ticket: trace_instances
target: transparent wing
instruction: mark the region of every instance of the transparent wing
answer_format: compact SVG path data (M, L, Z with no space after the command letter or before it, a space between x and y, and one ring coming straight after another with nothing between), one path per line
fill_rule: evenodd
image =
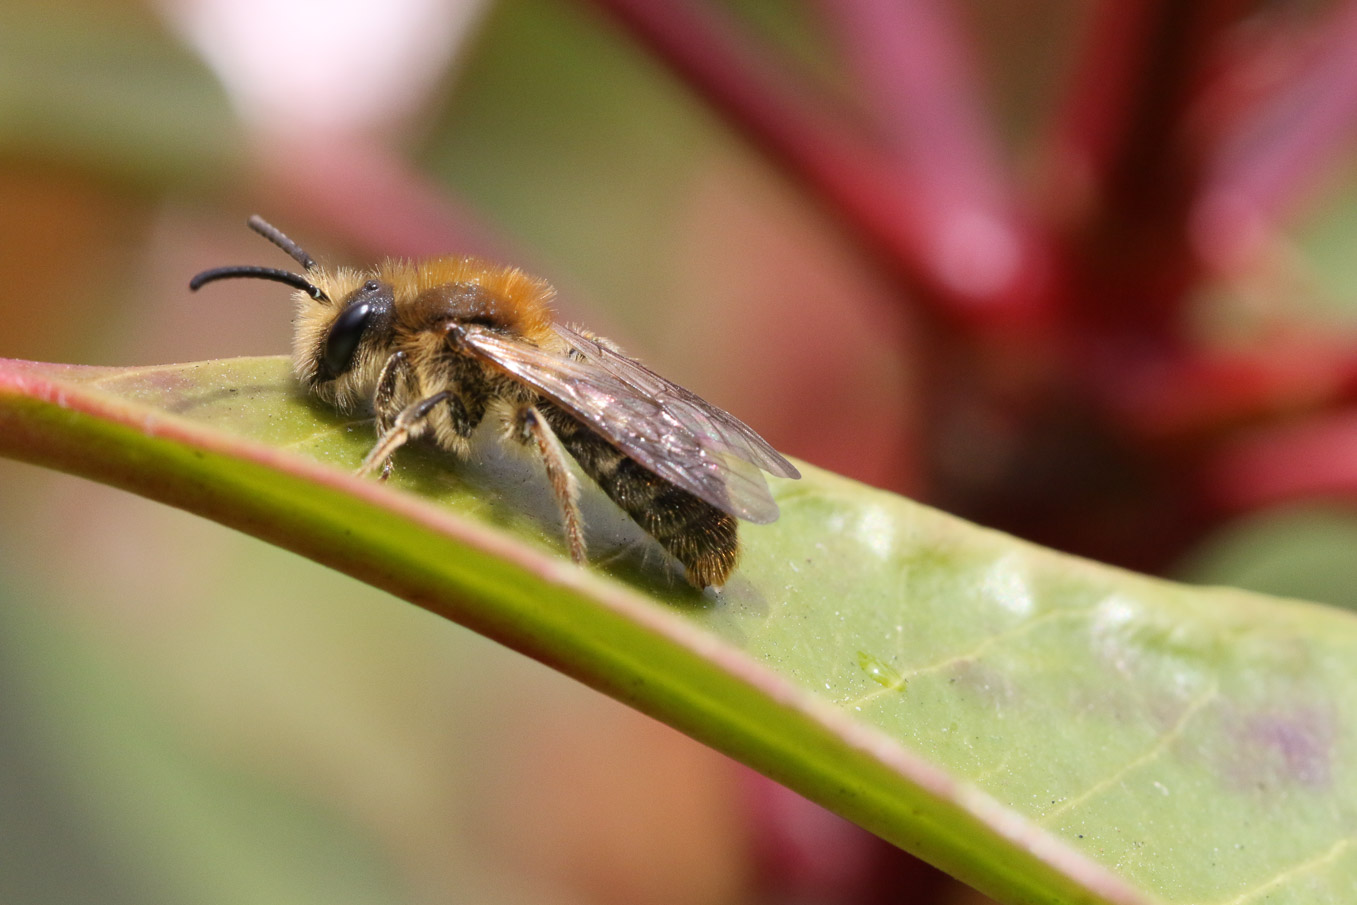
M734 456L780 477L799 479L799 472L748 425L729 413L715 406L683 387L673 383L607 344L573 327L556 324L554 330L581 356L642 394L655 400L690 426L707 448L715 452Z
M687 408L668 409L663 398L655 398L590 360L582 361L534 347L480 327L464 327L462 341L469 350L541 392L650 471L727 513L758 524L775 521L779 513L757 466L728 456L705 437L705 428L685 423Z

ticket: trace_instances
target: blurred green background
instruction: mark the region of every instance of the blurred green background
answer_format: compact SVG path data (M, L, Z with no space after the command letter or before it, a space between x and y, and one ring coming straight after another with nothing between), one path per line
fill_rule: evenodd
M587 9L565 0L331 6L164 0L157 4L0 0L0 356L117 365L286 352L290 315L283 292L248 282L191 297L185 283L196 270L227 263L286 263L242 225L249 212L263 213L323 260L362 263L383 253L427 253L421 242L464 232L467 247L498 250L557 282L563 312L620 341L659 370L749 420L781 450L878 485L903 490L917 414L911 410L908 326L884 317L890 293L835 229L658 66ZM753 895L750 830L742 815L748 780L739 768L670 730L418 609L217 525L100 486L11 462L0 462L0 901L29 903L738 902ZM1309 507L1259 517L1219 535L1184 564L1182 576L1355 605L1357 518L1341 507ZM1072 4L1044 3L1021 13L970 5L1015 166L1020 169L1064 66L1079 14ZM1357 291L1352 204L1314 211L1297 234L1334 303L1317 314L1349 323ZM733 3L745 22L841 93L850 91L808 8L791 2Z

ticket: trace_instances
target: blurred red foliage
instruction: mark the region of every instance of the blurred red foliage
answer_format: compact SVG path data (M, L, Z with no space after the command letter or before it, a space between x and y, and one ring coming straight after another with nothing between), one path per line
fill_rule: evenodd
M1220 520L1243 509L1311 493L1357 494L1349 443L1316 446L1314 432L1296 431L1296 419L1330 420L1352 406L1357 385L1357 349L1296 327L1229 357L1194 340L1185 321L1188 304L1209 283L1236 275L1273 250L1278 219L1350 143L1357 114L1357 2L1301 9L1244 0L1127 0L1099 4L1090 17L1032 188L1002 167L994 113L982 101L980 69L958 5L947 0L855 0L820 4L819 13L838 38L874 120L870 130L831 103L713 3L660 0L593 0L830 211L872 253L929 336L910 349L927 379L918 382L927 429L917 435L922 473L909 482L929 503L1052 546L1144 570L1161 570ZM1299 454L1324 482L1289 479Z

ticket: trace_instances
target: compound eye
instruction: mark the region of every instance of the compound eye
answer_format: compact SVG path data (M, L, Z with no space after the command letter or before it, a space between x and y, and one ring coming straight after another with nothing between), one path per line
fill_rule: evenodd
M372 312L372 305L367 302L356 302L348 306L339 316L331 327L326 339L322 367L323 373L330 378L337 377L347 372L352 366L354 357Z

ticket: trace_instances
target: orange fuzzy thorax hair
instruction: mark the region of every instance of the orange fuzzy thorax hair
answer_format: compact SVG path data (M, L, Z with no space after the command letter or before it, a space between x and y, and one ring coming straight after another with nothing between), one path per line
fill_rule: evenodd
M497 324L533 342L545 341L551 336L553 288L550 284L517 268L494 264L474 257L445 256L416 262L388 259L377 268L377 277L396 288L396 309L398 313L421 298L438 299L437 289L454 285L476 285L494 301L493 317Z

